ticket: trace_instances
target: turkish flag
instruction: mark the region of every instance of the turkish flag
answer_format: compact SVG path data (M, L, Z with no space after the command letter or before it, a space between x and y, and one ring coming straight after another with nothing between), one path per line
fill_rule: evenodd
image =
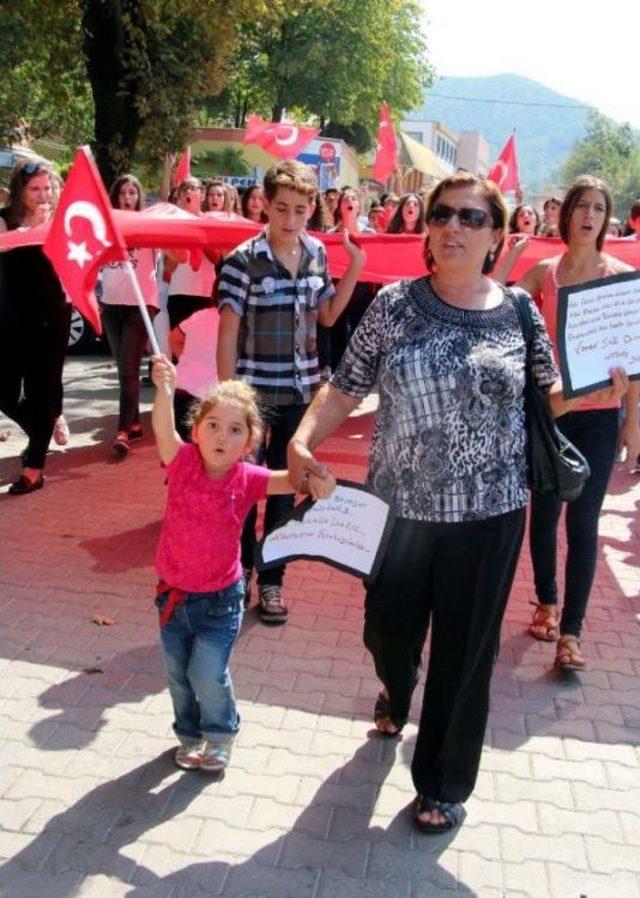
M81 147L78 151L66 181L44 245L43 250L51 262L72 303L90 323L98 334L102 330L97 303L93 289L97 269L107 254L110 262L128 259L128 253L123 240L114 223L111 205L93 158L88 147Z
M176 167L173 177L173 187L177 187L185 180L191 177L190 162L191 164L191 155L190 146L188 146L182 155Z
M500 190L504 193L520 189L520 183L515 142L515 136L513 133L507 141L498 157L497 161L487 175L485 179L493 181Z
M247 127L243 142L258 144L267 152L281 159L293 159L318 135L319 129L304 127L281 122L265 122L261 116L253 114L247 118Z
M388 106L383 102L380 111L380 116L376 155L373 168L373 178L383 185L394 171L398 163L398 144L394 127L392 123Z

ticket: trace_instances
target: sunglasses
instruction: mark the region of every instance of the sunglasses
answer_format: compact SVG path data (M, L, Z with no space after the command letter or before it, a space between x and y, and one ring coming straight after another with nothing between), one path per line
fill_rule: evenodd
M430 211L428 215L428 225L436 227L443 227L455 216L457 216L460 226L475 230L479 230L487 226L492 226L492 216L483 210L471 207L463 207L459 209L443 204L437 204Z
M29 176L33 175L39 171L48 171L48 167L42 162L29 162L22 167L21 172L23 174Z

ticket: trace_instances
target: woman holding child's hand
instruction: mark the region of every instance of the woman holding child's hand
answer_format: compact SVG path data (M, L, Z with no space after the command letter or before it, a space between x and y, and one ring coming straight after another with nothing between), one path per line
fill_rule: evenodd
M416 826L427 834L451 829L462 820L462 805L475 786L487 719L490 681L502 620L523 537L527 501L524 402L526 348L512 294L487 277L504 242L508 213L498 188L467 173L441 181L430 196L426 214L428 229L424 250L429 276L384 287L366 312L329 384L316 396L289 445L289 472L297 486L308 471L321 478L323 471L312 452L374 388L378 390L380 403L371 449L368 485L393 508L394 524L378 578L366 589L364 638L382 685L374 710L374 723L382 736L397 736L408 718L430 616L433 624L428 675L412 769L417 796L413 810ZM533 305L535 376L557 414L566 406L543 320Z

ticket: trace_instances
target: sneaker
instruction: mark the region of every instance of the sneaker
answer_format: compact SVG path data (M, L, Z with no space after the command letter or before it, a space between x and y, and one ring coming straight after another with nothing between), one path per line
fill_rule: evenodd
M205 772L215 773L222 772L229 763L233 739L222 742L217 742L205 740L203 746L200 764L200 769Z
M135 441L144 438L144 432L141 427L137 426L132 428L128 432L128 437L129 441Z
M242 574L244 594L244 605L245 609L249 607L251 599L251 588L250 584L251 576L251 570L243 567L243 574Z
M174 757L175 764L181 769L186 770L198 769L201 765L203 746L203 740L186 737L180 737L180 745L175 752Z
M55 422L53 433L53 439L56 445L61 446L67 445L70 435L69 427L63 415L60 415Z
M282 587L278 585L259 585L260 616L263 621L269 623L282 623L286 622L288 615L288 610L283 604L281 595Z

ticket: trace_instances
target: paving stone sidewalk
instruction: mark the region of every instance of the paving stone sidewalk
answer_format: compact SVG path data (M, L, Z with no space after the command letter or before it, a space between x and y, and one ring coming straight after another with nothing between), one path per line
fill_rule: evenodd
M455 894L485 898L632 898L640 895L640 524L640 479L620 469L615 473L603 515L599 569L583 641L590 668L582 674L561 677L551 671L553 648L526 635L533 589L529 553L523 553L506 618L493 685L492 707L479 780L463 826L452 835L428 838L414 831L407 811L413 796L409 772L418 706L400 742L377 739L371 725L378 684L361 640L363 591L357 580L317 563L294 563L287 572L285 596L291 610L287 626L269 629L249 610L232 665L243 723L229 770L221 781L173 768L170 707L157 640L151 563L163 507L164 489L151 438L144 439L122 463L110 459L107 447L115 426L115 371L106 356L68 362L65 401L73 436L68 448L51 453L45 490L27 497L0 496L1 577L0 702L3 748L1 781L0 894L3 898L165 898L204 896L284 898L441 898ZM340 475L362 481L373 417L370 404L327 443L324 455ZM1 491L16 474L24 439L15 431L0 447ZM98 613L115 619L111 627L91 622Z

